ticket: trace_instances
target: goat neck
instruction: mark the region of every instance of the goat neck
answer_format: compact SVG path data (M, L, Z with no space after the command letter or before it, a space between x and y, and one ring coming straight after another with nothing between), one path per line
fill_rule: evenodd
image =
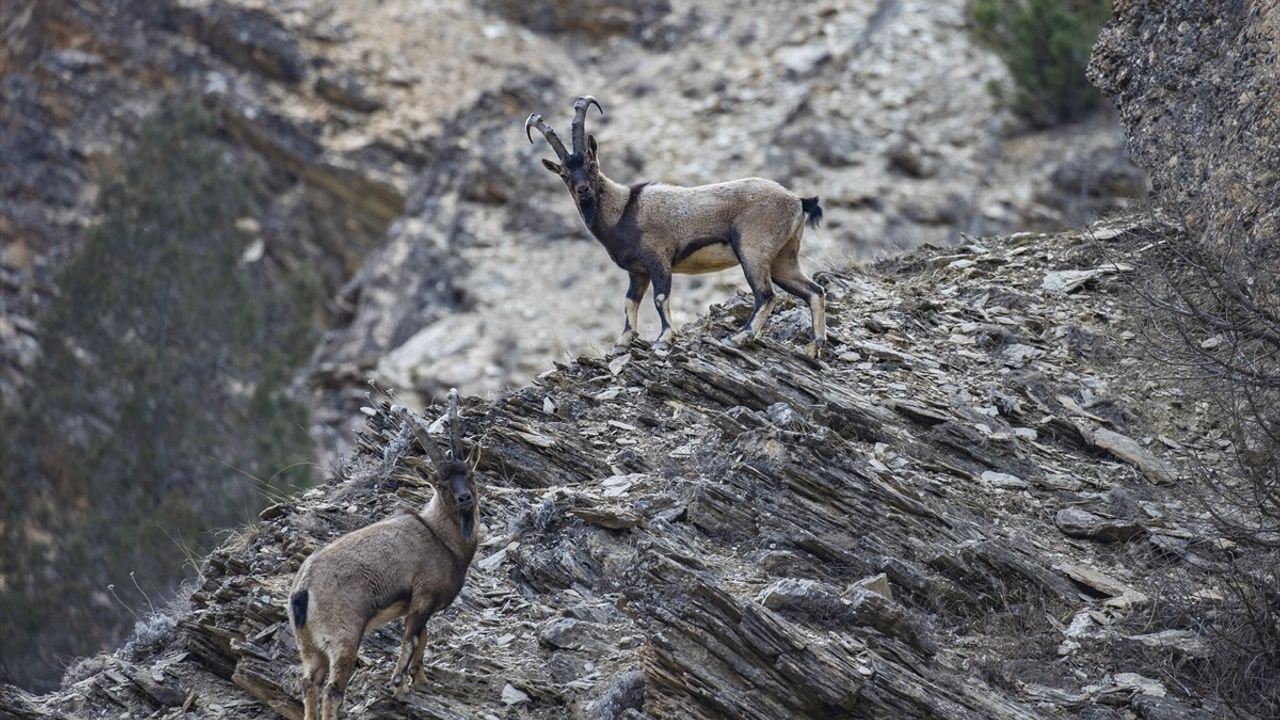
M471 532L469 539L464 530L464 520L462 511L446 490L437 487L435 495L420 514L429 527L433 529L450 552L455 555L463 566L469 563L477 547L478 506L473 505L469 511Z

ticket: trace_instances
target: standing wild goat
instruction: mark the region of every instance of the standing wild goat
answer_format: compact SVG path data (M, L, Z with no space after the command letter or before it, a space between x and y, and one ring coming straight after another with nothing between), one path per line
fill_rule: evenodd
M805 218L815 228L823 216L818 197L801 198L769 179L751 178L694 187L645 182L627 186L612 181L600 171L596 140L584 131L585 116L591 104L604 112L596 98L582 95L574 103L575 115L571 126L572 152L567 151L553 129L535 112L525 122L526 135L532 143L531 128L537 127L557 154L560 164L544 159L543 166L563 179L589 232L605 247L613 261L631 275L626 299L624 329L616 344L625 348L636 334L638 308L652 281L656 307L662 328L655 347L665 348L673 335L668 316L672 274L702 274L741 265L754 296L754 311L744 327L730 339L736 344L758 337L774 303L773 283L806 302L811 310L813 338L806 351L818 357L825 342L825 290L802 272L798 259Z
M397 694L424 680L422 664L427 622L432 614L449 606L460 590L478 543L475 532L477 513L474 486L461 452L458 437L458 391L449 391L450 459L446 461L430 438L425 425L400 405L393 408L412 429L435 467L434 497L420 513L404 512L346 535L308 557L293 583L288 607L303 663L304 712L306 720L316 720L318 694L323 686L323 720L335 720L353 670L363 634L401 616L405 618L401 650L391 680L391 690Z

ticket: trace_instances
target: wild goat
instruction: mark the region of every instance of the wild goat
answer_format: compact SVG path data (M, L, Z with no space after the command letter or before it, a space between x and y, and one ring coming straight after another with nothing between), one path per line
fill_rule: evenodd
M288 608L303 664L304 719L316 720L317 696L323 686L323 720L335 720L355 664L358 646L366 633L402 615L405 619L400 654L389 686L397 694L424 680L422 668L427 622L431 615L449 606L461 589L477 545L476 529L477 507L473 482L460 450L458 435L458 392L452 389L449 395L450 460L445 460L429 436L425 424L400 405L392 408L411 429L435 466L434 497L420 513L404 512L345 535L310 556L301 567L292 587Z
M818 197L801 198L769 179L751 178L693 187L647 182L626 186L610 180L600 169L596 139L584 131L585 116L591 104L605 114L596 98L584 95L575 101L571 153L538 113L531 114L525 122L526 135L532 144L531 128L539 129L559 158L559 163L543 159L544 166L564 181L588 230L605 248L614 262L631 275L626 297L624 329L616 344L620 349L629 345L636 333L638 308L652 281L661 331L654 348L661 350L668 346L673 334L668 315L672 274L702 274L741 265L754 297L754 311L744 327L729 340L735 345L758 337L774 304L773 283L807 303L811 311L813 339L805 350L816 358L825 344L825 289L802 272L798 259L805 221L815 228L823 216Z

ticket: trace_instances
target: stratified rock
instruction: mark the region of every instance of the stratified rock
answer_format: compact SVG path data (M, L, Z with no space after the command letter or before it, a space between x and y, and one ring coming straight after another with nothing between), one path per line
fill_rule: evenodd
M660 21L672 10L669 0L635 0L625 3L612 3L599 0L571 0L567 2L554 2L546 0L485 0L480 4L490 11L503 15L514 22L541 33L567 33L581 34L596 38L602 38L614 35L628 35L637 40L651 38L650 27Z
M1117 541L1121 542L1130 540L1144 533L1145 529L1141 524L1133 520L1106 518L1075 507L1062 509L1055 516L1055 524L1066 536L1110 542Z
M320 96L338 105L361 112L368 113L381 109L384 104L382 100L370 94L366 84L353 76L345 74L325 74L317 78L315 85L316 91Z
M218 53L237 65L260 72L270 78L290 83L299 82L306 74L306 58L295 38L274 15L259 9L239 7L216 0L204 12L190 11L179 13L179 22L191 22L194 26L194 34L206 43Z
M1169 465L1133 439L1106 428L1098 428L1092 432L1092 441L1096 446L1109 452L1117 457L1138 467L1151 483L1171 484L1175 479L1175 474Z
M524 716L751 718L1089 718L1094 702L1133 707L1158 686L1109 671L1107 632L1151 602L1158 571L1084 543L1063 542L1053 512L1099 498L1096 485L1119 467L1060 412L1089 412L1057 399L1123 382L1125 366L1099 361L1082 384L1080 359L1044 335L988 329L990 348L975 352L973 317L992 325L1107 329L1116 318L1076 312L1085 297L1037 293L1047 258L1075 261L1071 248L1089 247L1083 233L984 240L964 254L974 265L952 268L954 249L929 249L881 265L826 274L834 353L813 364L783 327L748 348L727 348L715 339L738 326L747 303L718 309L689 327L664 358L638 340L625 358L584 355L491 402L468 398L462 406L463 450L472 459L479 488L481 547L460 598L430 621L426 687L395 699L384 689L401 641L396 622L367 636L347 701L370 718ZM77 669L74 684L45 696L0 689L0 711L39 719L171 714L182 689L195 711L247 719L268 712L299 716L298 654L286 612L289 581L306 557L335 537L431 497L426 458L410 443L384 397L365 397L356 449L326 484L273 506L247 531L215 549L200 566L200 580L175 618L177 637ZM1151 485L1136 500L1119 490L1105 494L1113 511L1161 511L1162 532L1172 532L1179 488ZM1178 434L1176 413L1116 399L1134 433ZM1010 667L1065 666L1070 680L1019 676L994 684L987 669L993 652L1014 654ZM998 353L1002 342L1021 337L1045 351L1033 363L1043 375L1016 376ZM1147 637L1123 641L1136 658L1166 658L1188 639L1151 626ZM1036 635L1035 627L1071 616L1065 637ZM1212 715L1212 702L1193 693L1179 702ZM940 294L937 275L904 267L944 272L957 290ZM122 661L159 684L131 678ZM1041 480L1054 474L1080 479L1074 484ZM780 299L778 313L807 312ZM856 358L841 360L835 349L855 347ZM1095 293L1113 302L1120 286Z
M760 593L759 598L763 605L773 610L778 610L816 614L827 614L839 612L842 606L838 588L826 583L804 578L783 578Z
M1280 157L1280 65L1274 61L1280 41L1280 4L1254 1L1212 5L1196 0L1134 0L1115 4L1114 18L1106 24L1095 46L1087 75L1119 108L1134 160L1150 175L1157 199L1197 232L1222 230L1239 233L1235 217L1249 217L1247 233L1259 242L1271 243L1280 230L1280 209L1276 203Z
M1132 271L1132 266L1116 263L1110 263L1093 268L1076 270L1059 270L1046 273L1041 286L1046 291L1066 294L1074 291L1100 278Z
M1202 659L1210 656L1212 652L1207 641L1195 632L1184 630L1164 630L1158 632L1125 636L1124 640L1149 648L1167 652L1171 654L1189 658Z
M501 693L502 702L506 705L516 705L529 702L530 698L528 694L510 684L506 684Z
M625 717L629 717L628 712L638 713L643 706L645 685L644 674L639 670L629 670L618 675L608 686L602 696L587 705L584 715L590 720L620 720Z
M887 155L891 168L911 177L920 179L933 177L939 172L941 161L938 155L926 146L913 134L908 133L889 146Z
M1092 198L1117 199L1140 199L1146 196L1146 176L1132 161L1114 148L1101 148L1093 150L1085 156L1070 159L1054 168L1050 176L1053 186L1064 195L1085 196Z

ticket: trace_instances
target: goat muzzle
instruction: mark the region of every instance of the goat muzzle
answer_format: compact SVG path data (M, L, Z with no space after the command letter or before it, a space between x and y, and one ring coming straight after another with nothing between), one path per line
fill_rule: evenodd
M456 499L459 509L463 512L469 512L474 509L475 504L473 495L469 493L458 497Z

